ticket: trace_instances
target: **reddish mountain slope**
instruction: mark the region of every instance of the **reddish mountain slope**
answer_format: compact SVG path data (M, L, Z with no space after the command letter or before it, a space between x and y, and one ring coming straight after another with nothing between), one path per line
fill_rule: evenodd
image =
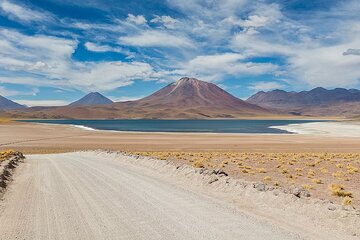
M228 108L236 110L249 111L265 111L263 108L250 104L231 95L214 84L198 80L194 78L182 78L174 83L172 83L149 96L137 101L137 104L155 105L160 106L159 105L183 108L206 107L215 107Z

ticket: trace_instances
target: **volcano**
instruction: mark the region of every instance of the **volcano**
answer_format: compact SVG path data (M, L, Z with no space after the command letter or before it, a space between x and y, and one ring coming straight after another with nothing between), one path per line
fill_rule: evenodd
M197 112L200 114L214 116L214 114L219 117L227 115L230 116L232 112L238 114L248 114L250 115L258 113L268 113L268 111L258 106L246 102L233 96L221 88L214 84L203 81L193 78L184 77L175 82L170 84L151 95L140 100L136 101L136 105L152 108L170 108L174 111L182 110L184 112Z
M110 104L114 102L101 94L97 92L93 92L88 94L82 98L68 105L71 106L91 106L95 105Z

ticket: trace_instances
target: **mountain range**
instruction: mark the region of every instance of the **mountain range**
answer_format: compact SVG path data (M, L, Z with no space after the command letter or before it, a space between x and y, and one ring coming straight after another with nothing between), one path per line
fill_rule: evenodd
M288 113L296 115L321 116L360 116L360 90L354 89L349 89L337 88L332 90L328 90L320 87L308 91L294 92L289 92L281 90L275 90L267 92L260 91L245 101L279 113Z
M321 116L360 117L360 90L352 89L348 90L340 88L329 90L322 88L316 88L310 91L294 92L288 92L281 90L275 90L267 92L259 92L244 101L235 97L214 84L191 78L185 77L168 85L147 97L135 101L119 102L114 102L97 92L90 93L78 100L66 106L54 107L26 107L13 102L14 110L8 107L5 112L0 113L0 117L20 118L79 119L121 119L139 118L186 119L209 118L237 118L293 116L305 116L316 117Z
M273 116L274 114L267 110L254 104L248 103L231 95L214 84L202 81L192 78L182 78L176 82L170 84L151 95L140 100L114 103L103 105L90 106L78 105L79 101L67 106L57 107L33 107L25 109L9 111L2 114L8 117L15 118L53 118L57 119L61 118L106 119L131 118L161 118L165 119L188 118L234 118L264 116ZM80 103L89 102L81 100Z

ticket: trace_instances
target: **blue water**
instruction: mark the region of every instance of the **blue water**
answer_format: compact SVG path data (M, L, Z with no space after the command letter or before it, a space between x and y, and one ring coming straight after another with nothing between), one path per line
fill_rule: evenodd
M249 133L268 134L272 133L281 134L289 132L277 129L269 128L271 126L280 126L285 125L312 122L316 121L304 120L157 120L135 119L133 120L23 120L27 122L32 122L54 124L66 124L83 126L99 130L131 131L146 132L191 132L214 133Z

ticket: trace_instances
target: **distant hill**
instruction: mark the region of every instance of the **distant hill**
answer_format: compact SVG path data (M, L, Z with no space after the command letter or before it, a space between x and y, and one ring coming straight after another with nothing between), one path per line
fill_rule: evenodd
M71 106L90 106L97 105L110 104L114 102L101 94L97 92L93 92L88 94L82 98L68 105Z
M275 110L282 113L290 113L298 115L325 116L355 116L360 115L360 90L354 89L349 89L337 88L332 90L328 90L324 88L319 87L309 91L293 92L289 92L281 90L275 90L267 92L259 92L247 99L247 102L261 106L268 109Z
M74 118L97 119L141 118L156 119L186 119L209 118L233 118L265 116L274 116L271 112L263 108L244 101L233 96L214 84L198 80L194 78L180 78L182 79L168 85L151 95L142 99L134 101L122 102L104 105L88 106L80 106L72 104L68 106L61 107L41 108L31 108L25 111L14 111L8 112L8 116L17 118L21 117L34 118Z
M26 106L19 104L6 98L2 96L0 96L0 111L16 109L19 109L26 108Z

